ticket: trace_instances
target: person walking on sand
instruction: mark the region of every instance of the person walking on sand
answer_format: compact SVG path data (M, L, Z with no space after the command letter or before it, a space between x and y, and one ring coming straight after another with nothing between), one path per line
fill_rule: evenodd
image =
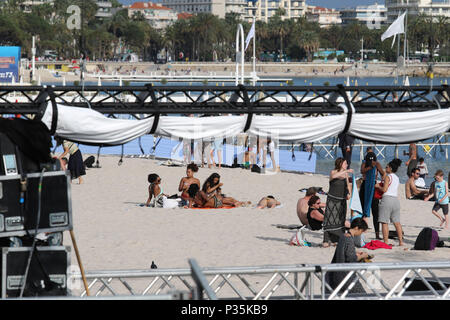
M393 222L396 230L399 241L399 246L404 246L402 227L400 221L400 202L398 198L399 179L396 173L402 162L400 159L394 159L386 165L386 173L383 186L378 183L374 186L383 192L382 198L379 207L379 221L382 225L382 229L383 241L388 244L389 227L388 225L389 221Z
M350 200L352 184L349 181L348 173L353 173L353 169L348 169L347 163L344 158L337 158L335 162L335 168L331 171L329 181L329 189L326 204L323 226L324 234L323 243L323 247L329 247L330 242L334 244L338 242L340 235L344 234L347 208L347 200Z
M444 180L444 172L441 170L437 170L435 174L434 191L435 203L432 209L432 213L439 218L441 222L440 226L445 224L444 228L447 229L448 227L448 217L449 197L449 193L448 182ZM433 195L432 193L423 199L427 202ZM438 212L441 208L444 215L443 219Z

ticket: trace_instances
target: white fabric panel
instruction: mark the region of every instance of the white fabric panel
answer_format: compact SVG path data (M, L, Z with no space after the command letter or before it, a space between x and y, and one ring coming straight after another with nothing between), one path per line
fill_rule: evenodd
M419 112L412 112L373 114L353 114L351 124L348 133L360 139L389 143L402 143L427 139L450 130L450 109ZM58 105L58 120L56 135L71 140L83 143L95 144L118 145L131 141L149 132L153 123L153 118L140 120L108 118L102 114L92 109ZM307 118L271 116L253 116L251 127L247 133L262 136L270 136L278 140L305 142L314 142L338 135L345 127L347 114ZM247 118L246 116L185 117L161 116L155 135L194 140L236 136L243 131ZM50 130L52 117L52 108L49 103L42 120Z
M204 117L178 117L162 116L159 121L158 128L155 134L170 137L179 137L189 139L205 139L215 137L228 137L235 136L240 133L241 133L244 128L247 116L226 116Z
M347 117L346 115L330 115L332 116L302 118L298 117L264 116L254 116L251 127L248 132L255 135L266 136L271 136L276 139L283 140L289 140L303 142L307 143L314 142L330 137L336 136L344 129Z
M153 123L153 118L143 119L144 120L116 119L108 118L102 114L92 109L67 106L61 105L57 105L58 111L58 119L56 133L60 137L79 142L95 144L120 145L133 140L149 132ZM50 130L52 118L52 108L50 102L41 120Z
M423 140L443 133L449 130L450 126L450 109L437 110L418 112L385 113L381 114L353 114L351 124L348 133L358 138L374 141L389 143L403 143Z

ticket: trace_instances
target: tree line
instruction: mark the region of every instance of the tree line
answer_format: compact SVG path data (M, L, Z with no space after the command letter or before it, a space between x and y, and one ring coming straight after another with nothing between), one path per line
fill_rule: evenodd
M109 19L96 19L95 15L98 9L94 0L55 0L53 5L47 4L33 6L31 12L26 13L21 8L22 0L5 0L0 5L0 45L12 45L21 46L23 54L31 59L31 34L38 37L37 47L39 52L46 50L55 50L62 59L78 58L83 51L92 60L110 60L115 58L119 52L135 52L145 61L156 61L158 52L165 51L173 60L194 61L227 61L235 59L235 41L238 24L242 24L246 35L252 24L241 20L238 14L228 13L223 19L211 14L203 13L196 14L186 19L179 19L163 30L157 30L148 23L142 13L128 17L127 9L121 9L120 4L115 0L112 5L118 9ZM343 62L346 57L359 60L362 38L365 49L373 49L367 58L385 61L397 61L397 44L392 46L392 37L381 43L381 36L388 26L378 30L369 28L364 24L336 25L325 28L304 18L292 19L283 19L284 9L278 9L275 15L269 18L267 23L260 21L256 21L256 50L258 59L288 59L292 61L312 61L319 48L330 48L344 51L345 55L329 56ZM450 55L449 48L450 25L446 17L432 18L425 15L408 17L407 33L409 53L428 50L431 56L435 53L439 53L440 57L447 60ZM71 5L78 5L82 11L81 29L70 30L66 25L70 15L66 9ZM246 55L250 57L252 50L247 50ZM402 43L400 52L404 52Z

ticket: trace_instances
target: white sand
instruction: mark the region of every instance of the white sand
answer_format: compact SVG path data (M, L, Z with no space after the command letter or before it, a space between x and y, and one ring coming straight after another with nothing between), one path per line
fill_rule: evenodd
M282 202L283 208L268 210L245 208L222 210L163 209L143 207L137 205L147 200L147 174L155 172L161 176L164 194L176 194L179 182L185 171L185 167L174 167L158 166L156 160L125 158L121 166L117 166L119 158L115 156L101 156L100 161L101 168L88 169L84 184L78 185L76 180L72 185L74 231L84 267L86 271L102 270L147 269L153 260L161 268L188 268L188 258L195 258L201 267L309 264L325 264L331 261L335 248L321 248L322 237L320 233L308 232L307 239L314 247L296 247L287 245L295 231L277 228L276 224L291 225L300 224L296 214L296 201L305 194L298 189L311 186L321 186L328 191L328 177L320 175L281 173L273 175L259 175L246 170L225 168L218 170L201 168L196 175L202 182L213 172L220 172L224 193L239 200L249 200L255 203L263 196L273 195ZM412 248L417 235L424 226L438 227L440 221L431 214L432 202L405 200L403 184L400 189L401 207L401 218L404 228L406 248ZM383 249L371 251L375 256L374 262L427 261L448 259L449 248L438 248L433 251L417 251L407 250L403 247L395 247L391 250ZM369 241L375 238L373 227L365 234ZM65 245L72 245L68 232L65 236ZM439 236L450 236L449 231L439 231ZM76 258L72 254L72 261L76 264Z

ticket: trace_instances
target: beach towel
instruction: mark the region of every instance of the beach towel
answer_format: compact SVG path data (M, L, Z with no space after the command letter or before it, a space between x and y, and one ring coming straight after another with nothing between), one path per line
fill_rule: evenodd
M371 207L375 189L376 167L375 167L370 170L366 172L365 181L364 200L363 215L367 217L370 217Z
M362 212L363 212L361 203L358 191L356 184L356 180L354 175L353 174L352 183L352 194L350 200L350 208L352 211L352 215L351 220L356 219L354 218L362 217Z
M362 247L370 250L383 249L392 249L392 246L385 243L381 241L377 240L373 240Z
M209 210L224 209L232 209L237 207L229 206L223 206L225 207L213 208L207 208L193 207L188 209L196 209Z

